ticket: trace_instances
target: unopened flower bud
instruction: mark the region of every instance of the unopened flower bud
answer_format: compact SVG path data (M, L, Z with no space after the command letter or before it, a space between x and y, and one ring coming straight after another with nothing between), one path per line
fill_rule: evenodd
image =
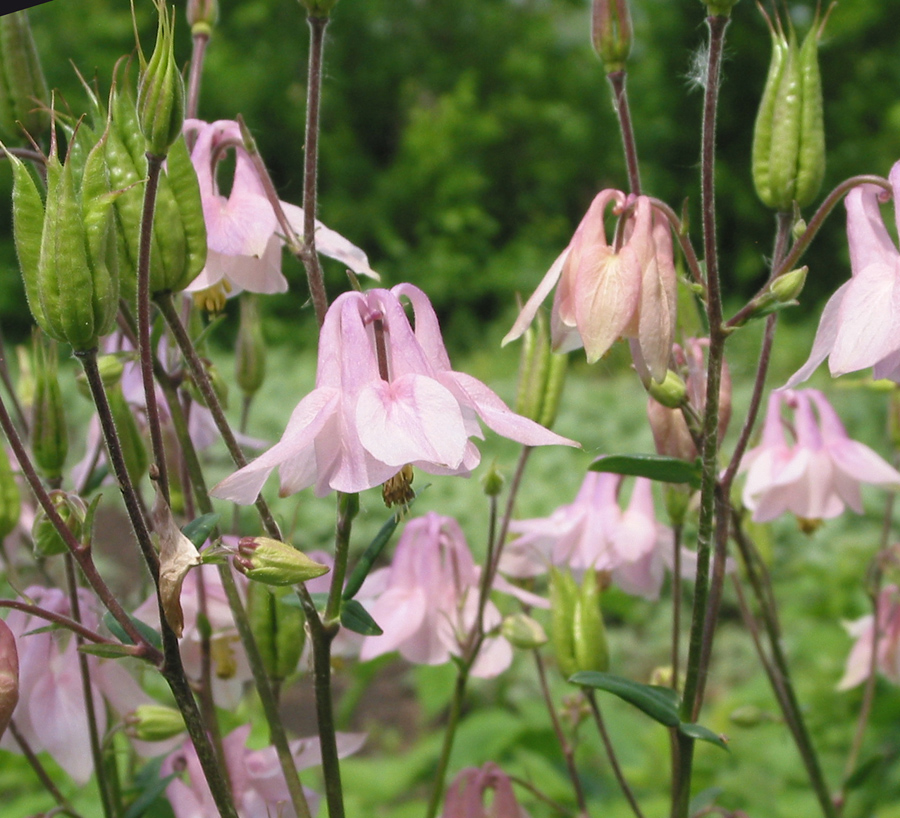
M254 293L243 293L240 299L240 320L235 353L235 372L238 385L245 396L253 396L264 382L266 367L266 347L259 312L258 299Z
M609 668L609 654L600 604L601 590L596 571L587 570L580 589L571 574L558 571L554 568L551 572L551 633L557 662L564 677L568 678L578 672L591 670L603 672Z
M484 494L489 497L495 497L499 495L502 490L505 483L505 479L501 471L497 468L496 464L492 464L486 473L482 476L481 481Z
M170 147L181 134L184 121L184 85L174 57L174 35L175 13L173 8L170 16L164 0L156 0L159 19L156 44L150 60L146 61L140 49L141 75L138 88L137 111L141 130L145 138L148 153L159 157L166 156Z
M673 370L668 370L662 382L658 383L651 378L647 386L648 394L657 402L670 409L679 409L687 400L687 388L685 382Z
M68 437L63 399L58 380L58 362L56 344L45 340L39 335L37 342L35 360L35 391L32 415L31 445L35 463L51 484L61 478L68 451Z
M740 0L701 0L702 3L707 6L707 11L710 16L720 16L729 17L733 7Z
M120 382L124 370L124 366L118 355L102 355L97 357L97 366L104 388L108 391L114 389ZM83 371L75 375L76 386L81 394L89 399L92 397L86 375Z
M265 537L247 537L240 540L237 554L234 558L234 566L251 579L269 585L281 586L301 583L322 575L329 571L328 566L317 563L289 544Z
M314 18L328 18L332 9L336 4L338 0L298 0L307 10L309 17Z
M192 35L203 34L210 34L218 19L218 0L188 0L187 7L187 20L191 28Z
M755 188L764 204L781 212L791 213L794 202L801 208L811 203L819 191L825 173L825 143L821 81L818 63L818 41L824 26L817 17L800 47L791 23L786 34L777 15L774 23L766 16L772 40L772 58L755 125L752 150L752 169Z
M19 667L17 650L14 636L4 621L0 619L0 736L1 738L11 718L19 697Z
M301 609L286 602L282 592L288 589L274 589L259 583L250 583L247 592L247 616L269 678L276 681L283 681L296 670L305 643L305 619Z
M537 648L547 643L548 637L543 627L534 619L523 613L518 613L504 618L501 627L501 634L515 647L528 650Z
M746 728L752 728L775 720L771 714L754 705L743 705L730 713L729 720L738 726Z
M12 470L10 462L4 447L0 445L0 542L13 531L18 523L21 512L21 493Z
M794 301L801 293L805 284L808 271L808 266L804 266L786 273L776 278L769 286L769 291L778 303L786 303Z
M50 124L49 103L50 97L30 28L26 11L4 14L0 19L0 131L5 139L21 140L21 127L34 139L38 140L46 131Z
M632 46L633 34L628 4L627 0L593 0L592 27L592 38L594 49L602 61L607 74L623 70Z
M154 703L155 704L141 704L131 713L125 717L126 732L133 738L143 741L165 741L182 733L186 730L182 715L177 709Z
M40 557L48 557L67 552L68 548L62 535L42 509L36 514L32 528L32 538L35 556ZM83 533L83 526L87 513L87 507L77 495L58 490L50 491L51 501L58 514L76 540L80 540Z

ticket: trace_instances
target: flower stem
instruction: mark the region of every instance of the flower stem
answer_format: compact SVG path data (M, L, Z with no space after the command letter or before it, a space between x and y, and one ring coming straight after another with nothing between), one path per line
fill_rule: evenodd
M23 755L36 774L44 788L48 791L59 806L73 816L79 815L74 812L69 801L60 791L49 774L16 725L15 720L11 719L8 725L9 731Z
M328 303L322 272L315 246L315 223L317 204L318 141L320 124L320 114L324 36L329 18L309 16L310 40L307 86L306 131L305 135L303 200L304 220L304 242L301 256L306 272L319 327L324 323Z
M616 779L632 810L637 818L643 818L643 814L631 789L624 777L608 732L593 690L586 690L585 695L590 705L608 757Z
M158 483L166 504L170 501L167 469L155 388L153 377L151 339L150 266L150 261L154 212L160 172L165 158L148 152L147 157L148 175L144 193L137 276L137 308L138 342L142 380L145 395L147 416L153 454L159 474Z
M613 100L620 127L631 194L640 195L641 191L639 168L636 146L631 120L626 88L626 73L624 69L609 73L607 77L613 90Z
M185 118L196 118L198 109L203 66L206 50L210 37L208 32L203 30L192 33L192 53L190 65L185 112Z
M469 667L460 663L455 686L440 756L434 776L430 799L426 813L426 818L436 818L443 794L444 786L451 753L462 709L469 673Z

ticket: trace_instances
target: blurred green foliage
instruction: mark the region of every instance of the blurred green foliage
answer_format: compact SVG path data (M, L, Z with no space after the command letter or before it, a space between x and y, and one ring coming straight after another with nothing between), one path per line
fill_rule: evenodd
M405 279L424 287L438 307L451 345L473 347L484 341L484 323L513 314L516 293L528 294L566 243L593 195L602 187L626 185L618 129L600 64L589 45L588 0L343 0L335 7L326 48L319 217L366 249L389 285ZM221 0L220 22L210 42L200 112L208 120L242 115L255 133L284 199L300 203L307 35L301 7L291 0ZM636 35L628 82L645 189L678 207L688 198L693 225L699 224L697 168L700 100L692 65L705 37L701 5L687 0L636 0L632 3ZM844 0L832 15L821 50L829 160L825 190L853 173L887 173L900 152L900 58L889 4ZM754 3L737 5L730 28L721 102L718 177L723 270L729 293L749 293L762 279L775 221L756 199L750 179L749 154L753 122L769 59L769 34ZM70 61L107 89L115 60L133 46L129 5L119 0L53 0L29 12L48 79L75 111L84 105ZM811 264L806 304L821 302L848 273L840 208L805 259ZM11 333L21 335L28 326L11 246L6 237L0 244L0 315ZM286 259L292 294L271 300L269 310L292 324L307 295L299 263ZM149 43L155 26L150 2L137 2L138 29ZM810 0L789 4L800 32L808 26L815 4ZM178 21L178 59L188 62L190 37L182 14ZM332 295L345 287L338 264L328 269Z

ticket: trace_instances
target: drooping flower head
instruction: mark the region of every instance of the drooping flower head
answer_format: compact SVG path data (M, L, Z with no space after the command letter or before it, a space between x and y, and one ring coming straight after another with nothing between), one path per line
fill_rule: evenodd
M872 669L872 653L877 643L877 655L875 659L875 669L894 684L900 684L900 589L895 585L888 585L881 590L877 602L877 642L875 619L871 614L845 624L847 631L856 640L848 656L844 674L838 685L839 690L851 689L867 679Z
M554 263L522 310L512 329L503 340L504 344L521 336L534 317L539 306L556 285L552 314L553 347L559 352L585 347L588 363L596 362L620 338L631 339L632 354L641 379L661 382L665 376L675 328L676 275L673 261L671 237L667 222L655 212L647 196L630 197L620 191L607 189L596 196L568 246ZM607 240L605 217L610 204L615 215L625 217L612 244Z
M480 570L475 564L461 527L454 519L431 512L408 522L398 542L392 566L373 572L364 585L361 594L372 597L368 609L383 631L382 635L365 637L360 653L362 661L396 650L408 661L423 664L442 664L459 655L477 616ZM476 677L492 677L503 671L512 661L512 646L502 637L487 637L470 672ZM524 597L529 604L546 607L545 600L514 588L500 578L495 587ZM486 631L500 625L501 615L490 600L485 607L483 623Z
M656 522L650 481L643 478L636 479L627 510L620 509L618 495L623 479L619 475L588 471L574 503L561 506L548 517L512 522L509 530L522 535L507 546L500 563L500 570L511 576L526 577L545 573L551 564L569 568L578 573L588 570L610 572L613 582L629 593L655 600L661 588L665 567L673 563L673 544L671 530Z
M462 770L448 787L442 818L527 818L527 814L519 805L514 794L511 780L496 763L490 762L479 768L472 767ZM485 805L485 796L488 790L493 790L493 796L489 806Z
M185 121L185 133L195 140L191 156L198 178L208 239L207 266L186 290L195 293L210 290L223 299L242 290L263 293L283 292L287 290L287 281L280 270L283 241L275 212L243 143L239 123L229 120L221 120L211 123L190 119ZM378 278L363 251L317 221L316 226L316 247L319 252L344 263L356 273ZM235 170L230 192L227 197L220 194L216 180L216 167L226 147L235 149ZM281 206L292 228L303 236L303 209L282 201Z
M893 490L900 488L900 474L867 446L849 438L835 411L819 390L782 390L771 393L760 445L747 452L740 469L748 473L742 496L744 505L753 512L753 521L768 522L788 511L796 515L805 527L814 527L816 521L836 517L848 506L858 513L863 511L860 489L862 483L878 484ZM784 408L793 411L792 442L785 437L787 426L781 414Z
M423 292L410 284L400 284L391 289L343 293L330 306L320 333L316 388L296 406L280 442L215 487L214 495L248 505L253 502L273 468L280 467L282 497L314 485L319 497L331 491L358 492L384 483L409 464L431 474L467 475L478 463L481 456L469 437L483 437L478 418L495 432L526 445L576 444L511 411L497 395L473 377L452 370L433 308ZM412 305L415 320L413 329L400 298L405 297Z
M809 359L790 379L786 386L793 387L808 379L827 356L832 377L872 366L875 379L888 378L900 383L900 255L881 218L878 201L885 194L881 187L866 184L853 189L846 197L848 239L852 278L839 288L825 306ZM900 226L900 213L896 205L900 193L900 161L893 166L889 176L895 202L895 218Z

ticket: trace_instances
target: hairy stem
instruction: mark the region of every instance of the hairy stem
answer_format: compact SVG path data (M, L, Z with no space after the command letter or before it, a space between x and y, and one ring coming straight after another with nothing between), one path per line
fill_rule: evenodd
M600 734L612 769L618 783L636 818L643 818L643 814L632 791L625 778L604 722L600 708L593 690L588 690L584 693L591 707L598 730Z
M639 168L636 145L631 120L626 87L626 73L624 69L612 72L607 75L613 94L613 100L619 122L631 194L640 195L641 191Z

